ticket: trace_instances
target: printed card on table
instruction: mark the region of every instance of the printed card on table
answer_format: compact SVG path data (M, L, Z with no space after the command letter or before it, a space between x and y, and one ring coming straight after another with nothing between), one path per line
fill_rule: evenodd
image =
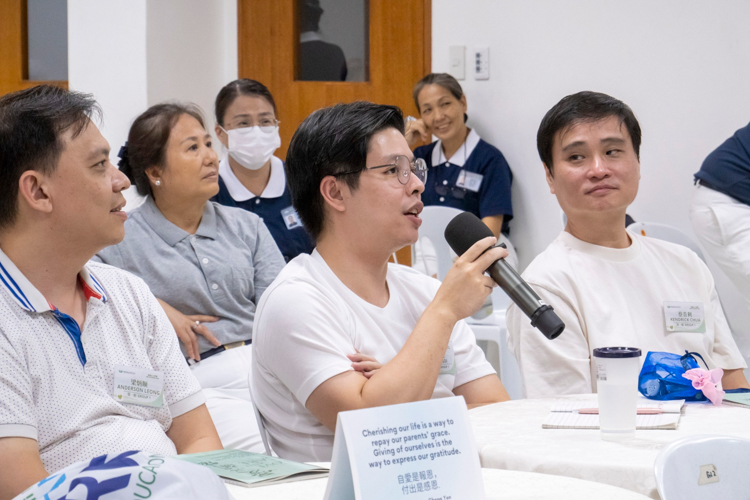
M481 500L485 498L479 459L470 425L468 421L466 404L462 396L338 413L330 476L324 500L379 500L384 498L411 500Z

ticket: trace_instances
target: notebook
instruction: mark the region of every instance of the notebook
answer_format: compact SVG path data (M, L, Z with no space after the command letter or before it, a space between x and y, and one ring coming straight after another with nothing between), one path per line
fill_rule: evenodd
M263 486L288 482L325 477L330 473L328 468L307 464L240 450L225 450L179 455L176 458L193 463L206 466L219 476L227 483L248 487Z
M598 408L598 401L557 400L554 405L551 412L542 426L545 429L599 429L599 414L580 414L576 411L582 408ZM638 398L637 408L661 409L664 413L652 415L636 415L636 429L642 430L651 429L677 429L684 400L666 401L655 401L644 398Z

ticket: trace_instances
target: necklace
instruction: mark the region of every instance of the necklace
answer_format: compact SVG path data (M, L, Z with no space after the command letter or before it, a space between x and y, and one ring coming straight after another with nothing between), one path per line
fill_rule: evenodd
M463 148L463 160L464 160L463 164L465 165L467 158L466 149L467 151L466 142L468 136L471 131L471 129L467 127L467 131L465 135L464 141L460 147ZM439 146L439 152L438 165L443 163L442 158L445 158L445 162L448 163L448 159L445 157L442 144L442 140ZM455 156L455 154L451 157Z
M440 180L436 177L433 186L436 193L441 196L446 196L449 192L453 198L461 200L466 196L467 192L465 188L455 187L450 187L446 185L441 185L438 181ZM467 128L467 132L462 146L464 150L464 160L462 168L465 166L467 158L466 141L471 130ZM437 165L432 165L435 167L443 163L440 159L444 157L443 153L442 144L435 147L439 147L439 160ZM442 182L447 184L447 179ZM449 163L447 159L446 157L446 163Z

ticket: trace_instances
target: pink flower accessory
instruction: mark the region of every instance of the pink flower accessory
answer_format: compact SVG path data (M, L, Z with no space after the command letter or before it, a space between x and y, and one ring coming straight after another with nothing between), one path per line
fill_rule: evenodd
M701 368L694 368L686 371L682 376L692 381L692 386L696 389L701 390L706 397L716 406L720 405L725 394L723 390L717 388L717 384L720 383L724 373L722 369L718 368L708 371Z

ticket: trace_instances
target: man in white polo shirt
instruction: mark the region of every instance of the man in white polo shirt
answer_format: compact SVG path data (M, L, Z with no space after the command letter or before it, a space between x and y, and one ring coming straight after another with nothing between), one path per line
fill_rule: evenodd
M416 161L403 136L403 116L397 107L361 102L317 110L300 125L291 142L286 165L294 206L317 245L312 255L302 254L288 263L259 301L253 332L254 357L251 389L257 406L267 422L272 448L282 457L297 460L330 460L338 412L461 394L470 405L503 401L510 398L462 319L477 311L495 284L484 272L492 262L508 254L503 248L487 249L497 241L494 237L482 239L458 259L442 283L404 266L387 263L390 254L417 240L426 168L421 159ZM356 369L364 367L349 360L359 353L373 357L384 365L370 377Z
M733 339L719 301L710 272L698 256L685 247L630 232L625 229L626 208L636 199L640 177L639 149L641 141L641 128L631 109L620 101L602 93L582 92L564 98L547 113L538 130L537 143L549 186L567 216L567 227L526 269L523 276L545 302L552 305L567 327L561 336L551 342L530 325L528 318L513 304L508 311L509 344L519 362L527 397L552 397L564 394L588 393L596 391L596 372L590 361L593 348L613 346L637 347L644 351L661 351L683 354L686 350L699 353L711 369L724 368L723 389L749 387L742 370L747 367Z
M90 117L100 112L92 97L44 85L4 96L0 101L0 472L0 500L9 499L61 467L99 455L136 449L163 454L186 453L221 449L220 441L204 403L205 399L178 348L177 339L161 307L141 279L107 265L86 262L98 251L123 239L125 216L123 191L130 183L109 161L109 146Z

